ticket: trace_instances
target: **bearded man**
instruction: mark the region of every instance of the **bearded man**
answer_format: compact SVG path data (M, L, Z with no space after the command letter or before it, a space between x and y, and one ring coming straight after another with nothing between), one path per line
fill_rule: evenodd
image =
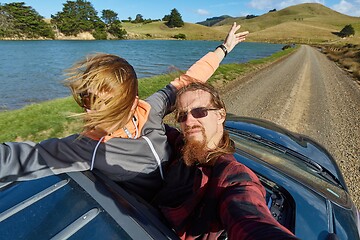
M218 239L227 234L228 239L297 239L293 234L274 219L267 207L265 200L265 190L254 172L236 160L233 155L234 151L234 145L224 127L226 115L225 106L218 93L211 85L200 83L192 83L178 92L176 104L176 119L180 126L182 133L173 128L168 127L167 132L168 140L173 150L172 162L166 174L166 183L153 202L160 210L181 239Z

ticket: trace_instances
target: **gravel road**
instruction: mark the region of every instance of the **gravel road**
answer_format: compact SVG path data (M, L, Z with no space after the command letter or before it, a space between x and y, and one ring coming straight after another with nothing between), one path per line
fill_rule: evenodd
M269 120L292 131L309 136L325 147L334 157L341 169L353 200L359 210L360 208L360 85L347 73L316 49L309 46L303 45L294 53L282 60L253 74L238 79L227 86L222 95L226 104L228 112L243 116L254 117Z

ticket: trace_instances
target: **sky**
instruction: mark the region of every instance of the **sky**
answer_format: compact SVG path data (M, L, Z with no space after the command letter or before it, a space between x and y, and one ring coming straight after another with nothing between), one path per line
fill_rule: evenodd
M311 1L297 0L209 0L146 0L90 0L91 4L100 15L102 10L107 9L113 10L117 13L120 20L131 18L134 20L137 14L141 14L144 19L160 19L169 14L173 8L176 8L181 15L184 22L194 23L203 21L209 18L224 15L228 15L233 17L237 17L249 15L261 15L268 12L273 9L280 10L289 6L305 3L319 3L341 13L352 16L360 17L360 0L309 0ZM49 19L51 15L55 15L57 12L61 11L66 0L22 0L16 2L25 2L25 5L30 6L38 12L42 16ZM6 1L0 0L1 4L15 2L17 1Z

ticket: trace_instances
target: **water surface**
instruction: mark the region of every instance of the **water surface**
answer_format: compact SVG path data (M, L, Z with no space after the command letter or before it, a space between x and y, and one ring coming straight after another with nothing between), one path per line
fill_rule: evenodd
M173 68L185 70L206 53L213 50L221 42L211 41L185 41L163 40L141 40L87 41L54 41L0 41L0 110L13 109L20 108L28 104L56 98L64 97L70 95L70 91L60 83L64 78L63 71L74 63L88 54L99 52L109 53L118 55L126 59L129 63L133 65L139 78L148 77L168 72ZM283 45L279 44L255 43L250 43L244 42L237 46L224 60L221 64L235 62L240 63L254 59L266 57L280 50Z

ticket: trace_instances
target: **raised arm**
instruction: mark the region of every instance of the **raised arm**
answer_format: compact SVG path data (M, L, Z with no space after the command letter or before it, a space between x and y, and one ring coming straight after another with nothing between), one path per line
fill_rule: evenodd
M175 79L167 86L149 97L147 100L151 105L156 113L159 113L158 116L160 120L167 114L172 111L175 103L176 93L177 90L195 81L206 82L213 74L219 66L220 62L224 59L226 53L230 53L235 46L240 42L244 41L249 32L248 31L237 33L241 26L234 23L228 33L223 43L213 51L208 53L190 67L186 72L186 73Z
M211 77L218 67L220 63L226 55L230 53L237 44L245 40L249 32L248 31L236 33L240 28L240 25L234 23L228 33L223 43L216 48L213 52L210 52L203 57L188 69L186 73L177 78L170 83L178 89L185 86L194 81L198 81L205 82Z

